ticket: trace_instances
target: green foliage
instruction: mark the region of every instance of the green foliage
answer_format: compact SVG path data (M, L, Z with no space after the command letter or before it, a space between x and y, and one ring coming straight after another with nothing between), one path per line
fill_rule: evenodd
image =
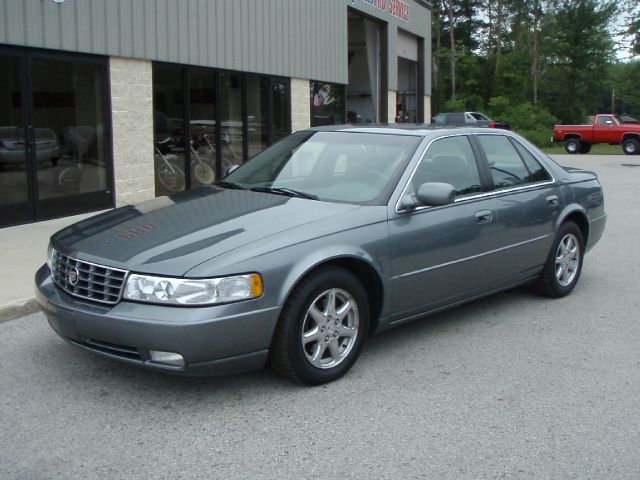
M526 133L535 143L546 145L553 124L584 122L586 116L611 111L612 96L615 96L615 111L640 118L640 62L616 63L614 50L619 39L613 35L626 31L626 44L640 40L640 3L635 0L443 0L433 0L433 44L439 46L433 57L434 64L432 84L433 114L443 111L481 111L494 118L509 121L515 129ZM455 67L456 77L455 102L451 102L451 70L450 29L452 24L456 49ZM444 4L453 6L453 24L448 17Z
M490 115L494 117L501 117L505 115L510 106L510 101L507 97L503 96L497 96L489 99L488 106Z

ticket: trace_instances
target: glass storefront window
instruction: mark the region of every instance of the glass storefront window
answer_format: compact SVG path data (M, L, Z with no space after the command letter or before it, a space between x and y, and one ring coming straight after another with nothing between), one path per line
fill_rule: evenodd
M194 69L190 72L189 103L189 114L190 142L189 146L190 160L190 176L192 188L212 184L216 179L216 115L215 107L216 99L215 83L216 84L215 72L208 69Z
M345 123L345 93L346 87L343 85L312 81L310 82L311 108L311 127L326 125L341 124Z
M158 64L154 66L153 73L154 142L155 174L155 185L156 195L166 195L184 190L186 186L185 173L186 169L185 160L185 125L184 78L183 69L178 66Z
M0 153L0 226L8 225L107 208L113 205L111 152L107 109L106 60L101 57L47 52L15 47L0 46Z
M236 73L220 73L220 142L221 156L222 176L224 176L233 165L239 165L243 163L244 157L243 143L244 139L243 119L242 110L242 94L241 75Z
M272 134L271 143L274 143L283 138L291 132L290 119L290 91L288 82L272 80Z
M4 72L0 77L0 205L14 208L18 205L28 203L27 157L22 102L20 66L20 58L7 56L0 58L0 71ZM56 159L59 155L58 141L54 134L52 140L52 157Z
M158 63L153 64L153 80L156 195L165 195L186 189L211 184L227 175L233 165L239 165L276 141L290 133L290 85L288 80L233 72L220 72L214 69Z
M101 69L99 65L87 63L44 59L33 59L32 66L33 111L35 130L36 157L45 161L38 161L38 172L37 177L39 198L43 199L66 196L72 193L84 193L105 190L109 187L105 149L105 131L103 101L94 101L103 95L104 87ZM59 146L59 155L51 153L57 139Z
M248 158L251 158L268 146L269 142L268 127L268 106L269 92L268 88L269 82L269 78L249 76L246 79L247 109Z
M417 109L418 63L404 58L398 57L398 83L397 102L395 119L396 123L406 122L413 123L417 123Z

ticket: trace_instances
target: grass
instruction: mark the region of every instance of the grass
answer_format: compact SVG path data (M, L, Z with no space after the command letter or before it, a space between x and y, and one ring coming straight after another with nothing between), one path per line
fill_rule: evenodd
M596 144L592 146L590 154L605 155L624 155L621 145ZM548 154L567 154L564 148L564 144L555 144L541 149Z

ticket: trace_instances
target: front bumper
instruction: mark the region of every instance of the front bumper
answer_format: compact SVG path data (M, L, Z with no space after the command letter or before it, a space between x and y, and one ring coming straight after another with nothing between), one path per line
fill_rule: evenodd
M187 375L210 375L235 373L260 369L264 366L281 307L264 308L258 300L208 307L171 307L122 301L112 306L100 305L68 295L53 284L48 266L44 265L36 274L36 299L52 328L64 339L83 349L131 364ZM176 352L184 357L185 367L177 367L151 361L149 350Z

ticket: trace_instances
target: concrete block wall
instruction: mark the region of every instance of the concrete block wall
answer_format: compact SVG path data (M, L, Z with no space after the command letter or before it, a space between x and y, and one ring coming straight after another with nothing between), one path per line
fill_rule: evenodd
M111 89L115 192L116 206L132 203L155 197L153 138L152 61L115 57L110 57L110 77Z
M291 81L291 116L292 130L293 132L310 127L310 118L311 114L310 99L310 81L306 79L292 78Z
M386 121L388 123L395 123L396 112L397 92L394 90L388 90L388 117Z

